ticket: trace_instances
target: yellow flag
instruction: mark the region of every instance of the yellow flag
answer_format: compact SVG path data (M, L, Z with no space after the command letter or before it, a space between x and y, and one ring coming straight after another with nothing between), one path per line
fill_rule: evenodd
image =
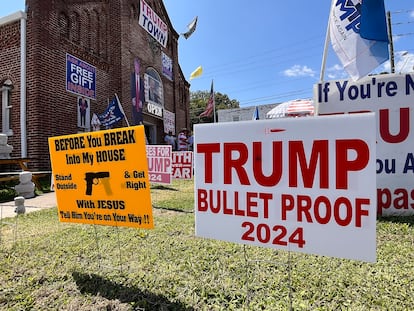
M203 70L201 66L198 67L192 72L190 76L190 80L200 76L202 74Z

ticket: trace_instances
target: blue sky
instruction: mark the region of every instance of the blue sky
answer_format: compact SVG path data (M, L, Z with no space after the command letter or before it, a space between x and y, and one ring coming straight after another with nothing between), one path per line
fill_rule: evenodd
M177 32L184 32L188 23L192 20L194 16L198 16L197 29L189 39L181 37L179 43L179 60L183 71L187 78L198 65L203 66L203 75L191 81L191 91L200 90L209 90L213 78L215 91L227 94L231 99L237 99L242 107L281 102L292 99L312 97L313 85L319 80L331 0L307 1L287 1L265 0L256 1L238 0L163 0L172 23ZM413 67L414 63L414 0L385 0L386 10L391 12L393 24L401 23L392 26L393 34L412 34L395 38L394 47L396 54L396 72L404 65L404 72ZM325 79L349 78L329 44L325 74ZM405 56L399 57L402 51L409 51ZM382 66L378 71L384 71ZM389 61L386 65L389 70Z
M251 1L245 0L163 0L174 28L179 33L185 32L187 25L198 15L197 29L187 41L183 36L179 40L179 62L182 70L188 81L192 71L201 65L204 71L201 76L190 81L192 91L202 90L208 92L213 79L215 91L228 95L230 99L237 99L242 107L276 103L299 98L311 98L314 84L319 81L330 5L331 0L305 1L288 1L266 0ZM391 12L392 28L394 39L395 61L396 72L413 70L414 62L414 0L385 0L386 10ZM335 54L329 44L324 80L348 78ZM4 16L19 10L24 10L24 0L3 1L0 10L0 16ZM389 61L374 71L379 72L389 69Z

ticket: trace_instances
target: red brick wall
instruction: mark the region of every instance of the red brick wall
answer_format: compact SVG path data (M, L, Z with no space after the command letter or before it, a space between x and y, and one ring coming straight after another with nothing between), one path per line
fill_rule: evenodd
M146 1L170 27L167 49L157 44L138 23L139 9L137 0L88 1L66 0L44 1L40 0L27 0L28 7L27 20L27 155L38 160L30 166L37 169L50 169L48 146L48 137L77 133L77 116L76 95L66 91L66 52L96 67L96 100L91 100L91 114L104 112L108 101L117 92L129 120L132 124L131 106L130 75L133 69L133 58L138 57L141 62L142 75L148 67L154 68L160 75L164 89L164 108L176 113L176 129L189 126L189 84L185 79L178 64L177 45L178 35L173 28L161 0L150 0ZM20 156L20 35L20 22L0 27L0 56L2 60L0 67L0 80L11 79L14 85L13 96L13 135L8 142L14 146L13 156ZM162 75L161 50L173 59L174 81L171 81ZM163 143L163 120L144 114L144 121L157 125L157 143ZM127 126L124 121L116 126Z
M13 85L13 89L11 93L13 108L11 112L12 116L12 124L20 124L20 20L6 25L1 28L0 35L0 80L1 86L7 80L11 81ZM13 146L12 156L20 156L20 126L11 126L15 135L8 137L8 144ZM0 117L0 123L3 121ZM2 123L0 129L2 129Z

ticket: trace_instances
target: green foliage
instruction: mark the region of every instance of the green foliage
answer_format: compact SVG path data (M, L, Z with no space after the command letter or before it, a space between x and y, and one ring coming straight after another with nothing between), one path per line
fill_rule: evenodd
M210 91L197 91L190 93L190 115L191 125L199 123L210 123L214 121L214 116L209 117L205 117L200 119L199 116L206 108L210 95ZM219 109L226 109L239 108L239 102L234 99L231 100L228 95L218 92L214 92L216 109L216 114Z
M7 181L9 182L4 182L0 184L0 202L6 202L13 201L16 196L18 196L18 193L14 190L14 186L15 186L20 182L16 181ZM35 189L35 194L39 195L39 194L47 192L50 192L51 179L51 175L47 175L38 179L39 182L41 186L41 189Z
M178 310L291 310L368 310L411 310L414 303L413 287L414 281L414 217L402 217L382 218L377 221L377 263L368 263L254 247L196 237L194 225L194 187L192 181L175 180L169 187L155 186L151 188L155 228L151 230L140 230L128 228L59 223L56 208L19 216L16 221L7 219L0 227L0 310Z
M15 196L17 196L17 192L12 188L2 188L4 189L0 189L0 202L4 202L13 201Z

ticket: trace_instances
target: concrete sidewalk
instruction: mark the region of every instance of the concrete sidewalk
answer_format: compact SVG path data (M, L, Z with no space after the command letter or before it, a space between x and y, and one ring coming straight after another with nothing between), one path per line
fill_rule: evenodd
M35 198L25 199L24 205L27 213L47 208L56 207L57 205L55 192L46 193L33 197ZM16 206L14 201L0 203L0 218L14 217L17 215L14 211Z

